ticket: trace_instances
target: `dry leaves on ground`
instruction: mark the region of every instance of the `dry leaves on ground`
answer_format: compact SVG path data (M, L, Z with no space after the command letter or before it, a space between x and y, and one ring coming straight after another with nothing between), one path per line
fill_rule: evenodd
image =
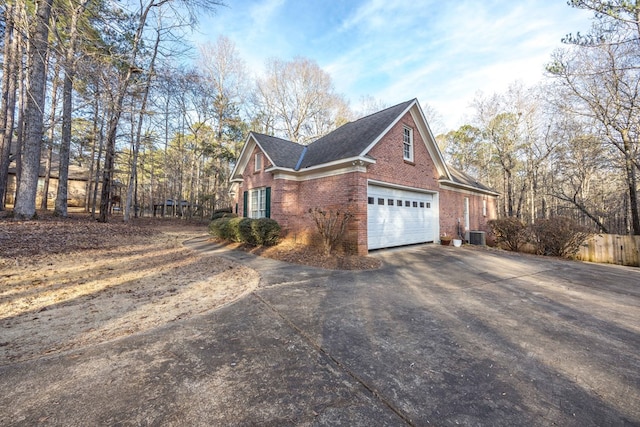
M160 326L204 312L234 300L258 286L259 276L255 271L219 257L200 255L182 246L182 240L206 233L205 226L163 221L140 221L136 224L109 223L100 224L86 218L56 219L48 218L37 221L20 222L9 220L0 220L0 350L0 365L26 360L102 342Z

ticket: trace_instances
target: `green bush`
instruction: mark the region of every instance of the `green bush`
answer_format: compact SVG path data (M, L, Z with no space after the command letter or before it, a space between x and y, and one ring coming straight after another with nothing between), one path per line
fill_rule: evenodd
M503 244L505 248L512 251L518 251L528 239L528 231L526 226L518 219L514 217L508 217L489 221L488 223L495 237L496 244Z
M236 242L243 242L243 238L240 232L240 223L247 218L233 217L235 218L228 218L228 228L227 235L228 235L227 239Z
M271 246L277 244L280 238L281 228L276 221L268 218L254 219L234 217L222 217L211 222L209 226L210 234L225 240L237 242L241 242L256 246L260 245L267 246Z
M242 241L251 245L256 246L258 245L258 240L254 233L253 229L253 225L255 220L248 218L242 218L238 224L238 231Z
M571 258L575 256L581 246L588 237L590 233L583 227L576 223L573 219L566 217L550 217L552 218L538 220L531 227L534 240L538 253L542 255L565 257Z
M252 229L257 238L259 245L270 246L276 245L280 241L281 227L276 221L269 218L261 218L254 221L252 225Z
M231 208L225 208L221 209L216 209L213 214L211 218L211 220L215 220L221 218L230 218L237 217L237 214L233 213Z
M209 233L214 236L219 238L223 238L222 233L221 226L222 228L223 219L219 218L214 220L209 224Z

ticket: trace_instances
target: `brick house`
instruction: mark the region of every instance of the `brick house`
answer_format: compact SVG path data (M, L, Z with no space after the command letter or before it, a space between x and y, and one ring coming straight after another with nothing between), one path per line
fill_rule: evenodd
M460 234L466 241L475 230L486 231L488 220L496 217L496 192L467 175L446 165L417 100L413 99L349 123L306 146L275 137L251 132L248 136L231 176L230 194L235 203L236 212L241 216L274 218L289 237L301 238L316 230L308 210L317 207L325 209L348 209L355 215L349 226L347 240L354 245L359 254L365 254L372 249L428 242L438 242L441 235L456 236Z

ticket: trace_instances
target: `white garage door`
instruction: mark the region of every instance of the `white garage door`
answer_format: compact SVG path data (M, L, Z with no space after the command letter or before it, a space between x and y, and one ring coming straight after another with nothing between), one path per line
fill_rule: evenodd
M434 241L434 223L438 218L433 194L429 194L400 189L369 185L368 190L368 248L373 249Z

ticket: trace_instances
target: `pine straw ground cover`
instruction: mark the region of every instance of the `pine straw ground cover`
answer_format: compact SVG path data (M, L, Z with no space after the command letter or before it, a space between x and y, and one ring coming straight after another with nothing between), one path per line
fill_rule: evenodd
M39 213L39 219L32 221L14 221L5 214L0 219L0 366L79 348L151 329L175 321L195 316L235 300L259 286L259 274L253 270L220 257L202 255L186 248L180 243L187 239L207 234L207 224L165 219L136 219L126 224L114 216L108 224L97 223L87 215L73 214L67 219L56 218L47 213ZM259 255L290 262L335 269L360 269L377 268L380 262L374 258L340 255L322 256L316 249L285 241L272 248L240 248Z

